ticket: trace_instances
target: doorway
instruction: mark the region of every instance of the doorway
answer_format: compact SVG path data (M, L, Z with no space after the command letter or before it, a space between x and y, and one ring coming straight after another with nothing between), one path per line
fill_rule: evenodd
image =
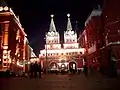
M69 71L71 69L76 70L77 68L76 63L72 61L72 62L69 63Z

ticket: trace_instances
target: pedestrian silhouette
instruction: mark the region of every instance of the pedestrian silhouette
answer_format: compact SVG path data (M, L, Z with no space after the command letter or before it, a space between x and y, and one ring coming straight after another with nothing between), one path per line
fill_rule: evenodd
M30 66L30 77L33 77L34 68L33 67L33 63L31 63Z
M38 67L39 78L41 78L41 64L39 64Z
M83 66L84 70L83 72L84 72L86 78L88 78L88 68L86 64Z
M34 77L37 77L38 67L37 60L34 64Z

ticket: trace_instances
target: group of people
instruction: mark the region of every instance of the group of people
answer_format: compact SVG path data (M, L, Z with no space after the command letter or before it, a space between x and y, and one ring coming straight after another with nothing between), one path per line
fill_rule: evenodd
M41 78L41 73L42 69L41 68L41 64L38 64L36 61L35 63L31 63L30 66L30 70L29 74L31 78L33 77L37 77Z
M41 78L41 74L42 70L41 68L41 64L40 64L36 62L35 63L31 63L30 66L30 70L29 74L31 78L33 77L37 77ZM83 66L83 71L86 77L88 77L88 68L86 64ZM71 68L70 67L70 72L74 74L75 72L75 70Z

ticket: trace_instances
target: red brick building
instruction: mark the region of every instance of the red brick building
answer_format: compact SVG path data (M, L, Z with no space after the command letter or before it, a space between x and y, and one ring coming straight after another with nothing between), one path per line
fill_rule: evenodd
M114 0L114 2L111 0L106 0L104 3L101 18L102 16L102 22L104 30L103 32L104 38L104 42L105 42L103 47L101 49L101 55L100 53L101 58L101 62L103 69L104 67L106 71L109 71L110 67L111 61L115 61L115 67L116 65L117 69L120 69L120 50L119 52L120 46L120 0Z
M23 65L24 67L23 63L26 59L27 61L29 56L28 53L29 53L28 48L28 41L26 37L27 36L20 22L19 17L16 17L16 16L12 10L12 9L7 6L6 3L2 2L0 6L0 52L1 50L0 55L0 59L1 57L0 63L1 65L0 69L7 69L7 68L12 70L13 71L17 71L21 68L23 71Z
M87 61L86 60L88 67L91 66L97 68L95 67L99 64L98 62L99 54L99 50L101 46L102 42L100 38L101 36L101 26L102 28L101 19L101 12L102 12L100 8L98 6L98 8L93 10L88 18L85 23L84 31L82 33L81 35L80 33L79 42L81 46L82 47L86 48L86 50L85 57Z
M91 64L94 67L99 67L105 72L109 72L111 70L112 64L110 63L114 63L113 68L117 67L117 69L120 69L120 50L119 52L120 46L120 12L120 0L114 0L114 2L111 0L105 0L104 4L102 9L99 8L92 11L92 12L88 18L85 23L85 27L83 32L84 33L80 34L79 39L80 45L83 45L86 49L86 53L85 55L87 60L88 68ZM84 41L85 37L87 38L85 43L85 41ZM85 44L82 44L82 40L83 42Z

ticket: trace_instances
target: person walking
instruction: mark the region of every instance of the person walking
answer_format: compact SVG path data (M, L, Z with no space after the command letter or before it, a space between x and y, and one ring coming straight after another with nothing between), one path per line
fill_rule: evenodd
M39 78L41 78L41 64L39 64L38 67Z
M37 77L38 67L37 60L34 64L34 77L36 78Z
M33 68L33 63L31 63L30 66L30 76L32 79L33 75L33 71L34 73Z
M85 75L86 78L88 78L88 68L86 64L85 64L83 68L84 68L84 71L83 71Z

